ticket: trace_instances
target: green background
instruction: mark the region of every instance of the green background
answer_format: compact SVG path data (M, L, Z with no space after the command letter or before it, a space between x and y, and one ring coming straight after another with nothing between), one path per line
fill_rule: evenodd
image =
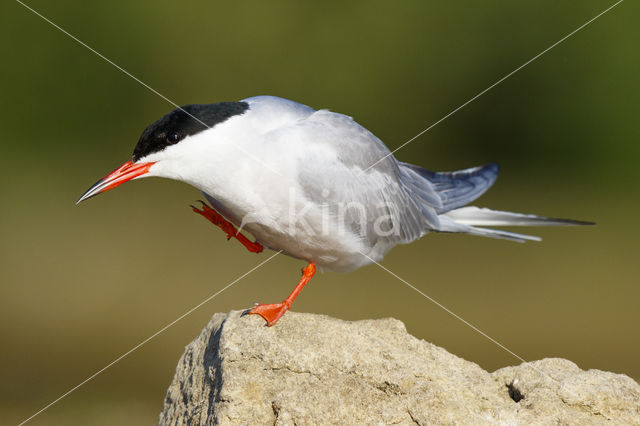
M151 179L134 182L75 207L74 200L99 178L128 159L143 128L174 107L13 1L3 2L0 118L2 126L0 242L0 413L9 424L24 419L269 256L250 254L189 210L188 205L200 196L195 189L173 181ZM640 378L638 216L640 204L638 185L640 74L638 3L628 0L399 151L397 158L436 170L459 169L497 160L503 167L499 181L477 204L499 209L596 221L597 227L523 230L544 237L544 242L521 244L467 236L431 234L414 244L396 247L385 259L384 265L527 360L554 357L570 358L581 367L609 370ZM393 148L398 146L612 4L606 1L370 2L299 2L127 1L95 2L30 0L28 4L178 104L218 102L269 93L351 115ZM154 424L179 356L213 313L245 308L255 301L276 302L285 297L297 281L302 262L279 256L33 420L32 424ZM318 274L296 302L293 309L351 319L394 317L404 321L411 333L491 370L519 361L375 265L347 274Z

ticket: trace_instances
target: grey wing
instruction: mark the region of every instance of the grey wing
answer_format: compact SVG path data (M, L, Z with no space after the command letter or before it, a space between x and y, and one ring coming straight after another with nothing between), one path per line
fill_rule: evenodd
M296 126L300 139L304 140L306 152L315 157L310 161L306 157L300 168L298 179L305 196L312 202L327 206L332 216L337 218L345 228L367 240L368 244L372 247L379 242L403 243L415 240L431 229L437 230L440 226L437 211L442 205L441 199L429 182L400 166L384 144L370 132L347 116L326 111L318 111Z

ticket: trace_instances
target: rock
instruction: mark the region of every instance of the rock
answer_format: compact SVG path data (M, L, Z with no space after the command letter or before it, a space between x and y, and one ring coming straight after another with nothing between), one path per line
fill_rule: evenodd
M202 332L186 349L179 362L159 420L162 425L235 424L488 424L640 424L640 386L628 376L595 370L583 371L570 361L559 359L547 359L504 368L491 373L436 346L409 335L401 322L394 319L369 320L350 322L319 315L289 312L273 327L265 327L261 318L234 311L228 314L216 314Z

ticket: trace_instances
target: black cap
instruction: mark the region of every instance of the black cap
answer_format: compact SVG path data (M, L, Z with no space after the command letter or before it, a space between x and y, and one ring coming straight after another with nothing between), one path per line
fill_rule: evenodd
M233 116L242 114L248 110L249 106L246 102L223 102L211 104L197 104L187 105L172 111L147 127L142 134L133 152L133 162L152 153L161 151L168 146L176 143L188 136L196 134L225 121Z

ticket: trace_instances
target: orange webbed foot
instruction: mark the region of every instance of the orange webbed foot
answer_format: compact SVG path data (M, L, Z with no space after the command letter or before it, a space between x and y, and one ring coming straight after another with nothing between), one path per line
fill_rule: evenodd
M292 303L305 286L311 279L315 273L316 268L314 263L310 262L306 267L302 269L302 277L292 292L282 303L274 304L258 304L253 308L242 313L242 315L256 314L261 316L267 322L267 326L272 326L283 316L286 311L290 309Z
M283 302L282 303L272 304L258 304L253 308L244 312L243 315L248 315L253 314L260 315L266 322L266 326L270 327L274 325L284 314L290 307L289 303Z

